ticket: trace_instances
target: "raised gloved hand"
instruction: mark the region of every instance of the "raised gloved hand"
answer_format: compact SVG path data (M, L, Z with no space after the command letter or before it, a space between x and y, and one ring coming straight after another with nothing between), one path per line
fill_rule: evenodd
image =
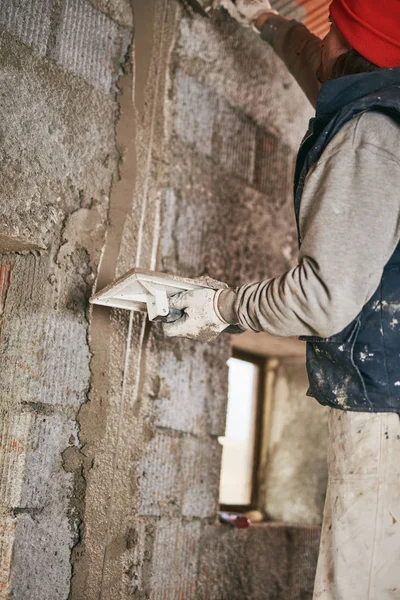
M202 288L180 293L170 298L170 309L184 310L184 315L176 321L168 324L164 324L164 330L167 336L172 337L176 336L183 337L202 342L208 342L214 340L220 333L226 329L229 325L221 316L218 308L218 298L223 289L216 290L206 288Z
M243 25L249 27L254 27L256 21L261 15L270 13L271 14L278 14L276 10L272 9L270 2L267 0L221 0L220 5L224 7L229 13L229 14Z

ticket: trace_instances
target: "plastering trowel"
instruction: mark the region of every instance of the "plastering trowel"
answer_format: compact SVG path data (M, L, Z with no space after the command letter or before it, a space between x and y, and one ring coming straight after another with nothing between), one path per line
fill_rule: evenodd
M169 298L181 292L190 290L206 288L216 289L226 286L207 278L196 280L189 279L153 271L146 271L134 268L123 276L96 294L90 299L90 303L144 313L148 313L149 321L174 322L184 315L184 311L170 309ZM229 326L224 331L230 333L242 333L241 329L235 326ZM212 281L218 285L207 285L207 280Z

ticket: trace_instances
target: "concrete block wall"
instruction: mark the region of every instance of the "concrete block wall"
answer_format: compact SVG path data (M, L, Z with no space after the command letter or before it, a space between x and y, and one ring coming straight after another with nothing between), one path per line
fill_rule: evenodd
M115 141L115 129L118 113L115 90L133 33L129 26L115 21L86 1L31 0L27 2L5 0L0 3L0 43L2 94L0 101L1 130L0 251L0 273L10 271L6 286L1 286L0 390L1 439L0 446L0 518L2 534L0 548L0 598L52 600L68 598L71 585L71 552L81 535L84 492L82 465L86 460L79 437L78 410L87 400L91 382L87 303L95 280L105 238L111 185L116 176L119 156Z
M220 447L216 438L224 433L229 339L223 337L211 346L199 346L187 340L165 340L161 326L149 324L142 316L102 308L88 309L87 300L95 283L98 290L131 267L154 268L190 276L208 274L232 285L276 274L290 265L295 253L295 234L290 202L292 160L309 114L307 103L276 57L249 31L244 32L223 13L216 13L211 21L191 16L172 0L48 0L2 1L0 48L5 93L0 102L2 186L0 209L1 267L13 266L1 317L1 496L0 597L22 600L197 599L233 598L238 581L224 577L227 538L237 536L239 548L253 547L256 533L230 533L217 524ZM261 597L243 587L242 599ZM308 544L315 564L315 538ZM282 545L281 531L276 531L276 545ZM233 565L240 554L229 554Z
M308 382L304 359L286 357L277 363L274 389L271 401L273 405L271 421L268 454L265 477L265 504L264 508L270 519L275 521L318 526L322 523L324 505L327 486L327 477L328 409L319 405L311 398L306 396Z

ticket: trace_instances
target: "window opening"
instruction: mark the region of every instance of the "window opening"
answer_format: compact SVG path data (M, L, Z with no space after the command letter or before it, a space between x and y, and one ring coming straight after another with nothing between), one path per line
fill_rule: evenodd
M256 507L257 501L257 476L260 451L265 369L265 358L235 350L232 357L228 362L229 370L229 387L227 416L225 436L218 438L223 447L220 486L220 502L223 510L245 511Z

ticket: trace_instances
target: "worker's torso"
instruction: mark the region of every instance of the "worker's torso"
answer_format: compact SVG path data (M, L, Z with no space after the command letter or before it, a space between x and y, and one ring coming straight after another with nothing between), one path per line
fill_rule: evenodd
M358 317L341 332L329 338L305 337L307 344L307 367L310 385L309 393L323 404L346 410L374 412L388 411L400 413L400 243L384 269L381 281L374 295L364 307ZM400 126L400 69L378 71L374 73L345 77L329 82L322 90L318 101L316 117L311 121L309 130L303 141L298 155L295 178L295 211L301 245L299 222L301 200L307 175L322 155L326 147L340 129L357 115L372 110L385 113L393 119L393 127ZM376 210L386 210L383 201Z

